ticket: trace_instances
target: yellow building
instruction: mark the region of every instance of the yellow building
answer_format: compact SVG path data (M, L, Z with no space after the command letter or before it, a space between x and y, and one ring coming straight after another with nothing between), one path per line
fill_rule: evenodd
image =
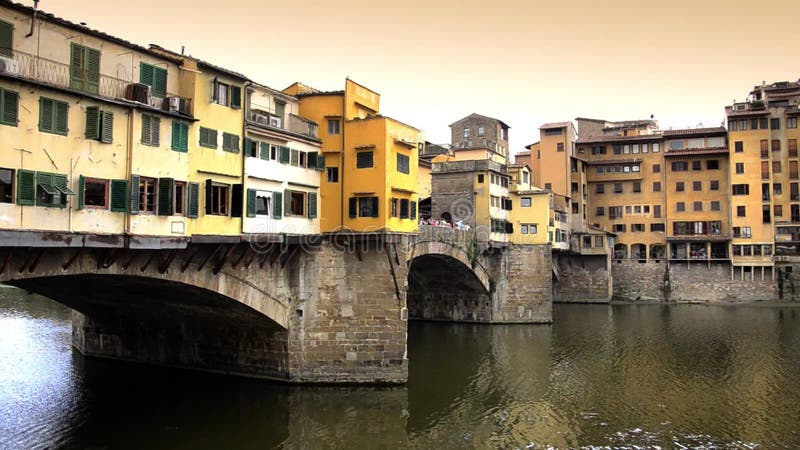
M510 242L517 244L534 244L543 245L548 243L548 224L550 217L550 211L551 193L542 189L531 186L532 176L530 168L525 164L514 163L508 166L508 170L510 177L510 183L509 196L512 204L508 220L512 225L513 232L510 236Z
M417 230L419 192L418 163L418 151L424 144L424 136L415 128L379 113L380 95L347 78L344 91L322 92L296 82L283 92L300 98L300 115L321 124L323 129L320 134L325 162L325 171L320 188L322 207L325 212L320 225L322 232L345 230L361 232L412 232Z

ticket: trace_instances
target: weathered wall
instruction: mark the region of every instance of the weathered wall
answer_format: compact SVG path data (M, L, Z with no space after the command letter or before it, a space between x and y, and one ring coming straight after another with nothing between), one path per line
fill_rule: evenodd
M666 273L666 261L649 261L640 264L637 260L614 260L611 264L611 272L613 280L613 299L629 301L636 300L664 300L663 286Z
M551 251L549 245L513 245L506 249L494 251L488 258L486 265L493 278L494 285L492 322L501 323L552 323L552 309L553 295L552 288Z
M742 280L738 278L731 280L731 265L726 263L712 263L710 267L706 264L670 264L670 286L671 290L669 300L674 301L740 302L774 300L778 300L777 282L772 280L771 268L765 268L766 272L765 280L761 281L760 272L752 279Z
M553 257L553 262L559 275L553 284L553 302L607 303L611 300L612 280L611 273L609 269L609 258L605 255L569 255L557 252Z

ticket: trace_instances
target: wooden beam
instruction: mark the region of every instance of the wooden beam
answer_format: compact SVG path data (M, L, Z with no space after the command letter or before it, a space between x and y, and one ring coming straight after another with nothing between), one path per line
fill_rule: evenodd
M19 268L18 273L20 273L24 272L30 261L31 253L32 248L28 248L25 253L26 257L26 258L22 266Z
M287 251L281 254L280 259L280 265L282 269L289 261L290 261L297 251L299 247L298 245L292 245L290 249Z
M222 244L218 244L214 249L198 266L197 270L198 272L203 269L206 263L222 248Z
M13 252L10 248L6 252L6 256L3 262L0 266L0 274L6 273L5 272L5 271L10 261L13 254Z
M225 252L220 259L217 260L213 269L213 274L216 275L221 271L228 259L229 255L235 246L236 245L229 245Z
M263 268L265 263L273 252L277 245L273 244L270 244L268 248L264 253L259 263L259 268Z
M244 249L236 260L231 265L232 269L236 269L241 261L245 258L244 257L250 253L250 246L248 245L244 245Z
M159 268L159 272L160 274L164 274L166 272L176 256L178 251L177 249L172 249L165 259L160 265Z
M43 248L39 250L34 259L30 265L29 270L28 268L29 273L33 273L36 269L41 258L41 257L46 249Z
M122 268L123 270L127 270L128 268L132 263L138 254L137 250L132 252L130 253L130 257L127 261L123 263Z
M150 256L147 260L145 264L140 268L140 272L144 272L150 264L157 254L159 252L156 250L154 251L152 251Z
M105 251L105 257L102 262L102 264L98 264L98 268L104 268L104 269L108 268L115 263L118 258L122 254L123 250L118 248L113 248Z
M190 253L188 258L186 258L184 262L181 266L181 273L185 272L191 263L194 258L199 252L197 249L192 249L191 253Z

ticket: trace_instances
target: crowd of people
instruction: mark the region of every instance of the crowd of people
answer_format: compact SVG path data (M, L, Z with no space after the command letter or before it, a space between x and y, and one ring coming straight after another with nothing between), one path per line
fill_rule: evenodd
M470 225L466 224L460 220L454 223L443 219L438 220L433 218L421 218L418 225L427 225L436 227L451 228L461 230L470 230Z

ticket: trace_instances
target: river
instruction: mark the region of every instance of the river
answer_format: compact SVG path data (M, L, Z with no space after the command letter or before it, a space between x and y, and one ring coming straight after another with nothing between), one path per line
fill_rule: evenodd
M16 289L0 287L0 448L246 449L381 448L592 448L800 448L800 308L789 305L556 305L554 325L494 326L421 322L409 322L409 382L404 387L306 387L83 358L70 348L70 310L54 302Z

